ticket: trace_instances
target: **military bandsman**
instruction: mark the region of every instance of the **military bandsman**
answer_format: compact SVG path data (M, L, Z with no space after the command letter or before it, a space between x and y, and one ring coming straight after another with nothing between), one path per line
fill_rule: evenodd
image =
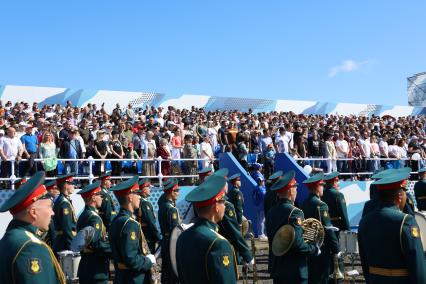
M156 262L155 257L148 251L144 249L143 242L144 237L139 223L133 218L133 214L140 204L140 199L138 181L138 175L126 181L122 182L111 189L117 198L120 205L120 210L116 218L112 221L109 233L109 238L115 270L115 275L114 284L141 283L149 283L149 271Z
M319 173L307 179L303 182L309 191L309 197L303 202L302 209L306 218L314 218L321 222L324 228L325 233L323 246L321 248L322 253L318 256L311 256L308 261L308 283L327 283L329 280L329 275L333 272L332 259L337 255L339 255L340 249L338 240L334 231L330 229L332 225L330 220L329 211L327 204L321 200L323 193L324 186L323 179L323 173Z
M51 197L47 194L45 186L43 185L44 177L44 172L37 172L34 176L9 198L0 208L0 212L10 211L13 217L7 228L6 233L0 241L0 283L32 283L56 283L65 284L66 280L61 268L53 252L48 245L37 237L37 232L40 230L44 232L48 231L51 218L53 214Z
M283 176L283 172L281 170L274 172L268 179L266 185L267 189L266 193L264 197L264 211L265 217L270 209L275 205L278 200L277 194L276 191L270 190L273 184L277 181Z
M297 184L294 171L289 171L272 186L270 190L275 191L279 199L276 204L269 210L266 219L266 228L270 249L270 272L275 284L283 283L296 284L308 283L308 273L307 256L312 255L318 255L320 251L319 247L313 244L306 243L303 237L303 231L302 224L304 220L304 213L299 209L293 205L297 195ZM290 234L277 233L284 225L289 230ZM288 241L291 245L281 248L279 244Z
M95 232L91 241L85 249L81 253L81 258L78 270L79 284L90 284L94 283L103 284L107 284L109 277L109 260L111 253L111 249L109 244L107 241L106 229L100 216L99 216L97 208L101 206L102 202L101 191L101 181L96 181L78 192L84 200L85 204L85 208L79 217L77 223L77 230L79 231L88 226L94 227Z
M139 183L139 187L141 194L141 199L139 208L136 214L137 219L140 223L144 234L146 238L151 253L154 253L156 245L161 239L160 233L156 225L156 215L152 203L148 199L150 195L150 191L151 185L149 179L142 179Z
M48 180L50 181L46 181L44 185L45 185L47 191L51 197L53 202L53 206L54 206L58 198L60 193L56 183L56 180ZM48 245L52 247L53 243L56 238L56 232L53 218L52 218L49 224L49 230L43 234L43 239Z
M70 245L72 240L76 235L76 224L77 220L70 196L74 192L73 175L75 174L66 174L68 175L59 176L57 179L57 185L60 191L60 195L54 205L53 209L55 214L54 217L54 224L56 232L56 237L53 243L53 249L56 253L67 250L70 250Z
M418 171L419 180L416 183L414 187L415 198L416 198L418 210L422 211L426 211L426 168L423 168Z
M350 226L348 216L345 197L339 190L339 172L332 172L324 177L323 181L326 183L323 193L322 199L327 205L329 209L329 213L331 222L333 226L337 227L341 231L345 231L350 230ZM339 236L339 232L335 235Z
M404 207L406 199L406 186L409 173L400 171L374 182L374 184L377 188L377 196L379 203L377 209L362 217L359 227L358 234L359 248L363 272L365 278L367 283L426 283L426 272L424 252L420 237L420 230L415 220L411 215L401 212Z
M231 188L229 189L227 194L228 200L234 207L236 212L236 216L239 226L243 225L242 224L243 217L244 199L243 193L240 191L241 185L240 174L238 173L229 177L229 181L231 185Z
M177 179L173 179L164 186L164 194L163 202L159 204L159 208L158 215L161 232L162 236L161 245L161 256L162 260L161 271L161 283L166 284L173 284L178 282L177 276L175 274L172 268L170 256L170 238L172 230L181 223L181 222L178 210L176 207L176 202L178 198L179 194L179 187Z
M232 245L222 236L218 232L218 228L217 224L223 217L225 213L225 190L227 183L225 178L215 174L192 191L186 196L186 200L193 203L197 211L199 216L194 225L182 233L178 239L176 255L177 259L177 267L180 283L187 284L213 283L218 284L231 284L236 283L237 276L237 269L235 255Z
M99 215L100 215L107 230L108 231L111 223L113 219L117 214L114 199L109 190L110 189L112 184L111 181L111 173L112 172L108 171L107 172L99 177L101 181L101 190L102 204L100 208L99 209Z

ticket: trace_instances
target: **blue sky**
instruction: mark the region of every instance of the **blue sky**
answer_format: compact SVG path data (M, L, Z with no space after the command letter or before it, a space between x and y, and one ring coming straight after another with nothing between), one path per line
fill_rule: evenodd
M258 98L315 100L320 101L407 105L407 77L426 70L426 33L424 21L426 14L426 2L422 1L174 1L86 1L9 1L0 3L0 85L8 84L136 91L154 91L176 96L183 94L196 94Z

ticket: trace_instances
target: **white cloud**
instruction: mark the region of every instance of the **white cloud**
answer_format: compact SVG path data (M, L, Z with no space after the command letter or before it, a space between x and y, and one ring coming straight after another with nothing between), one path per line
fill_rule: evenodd
M329 72L328 75L330 77L334 77L340 73L347 73L359 70L361 67L361 66L366 64L370 62L366 61L358 62L357 61L349 59L344 61L340 65L332 67Z

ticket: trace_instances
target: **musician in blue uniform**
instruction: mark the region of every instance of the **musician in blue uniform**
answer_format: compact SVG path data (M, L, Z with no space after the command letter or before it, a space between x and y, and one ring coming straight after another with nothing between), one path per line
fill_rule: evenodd
M314 218L321 222L325 232L324 243L321 249L322 253L318 256L311 256L308 261L309 278L308 283L328 283L329 279L329 275L333 272L333 266L331 266L333 257L340 256L340 252L339 243L337 238L335 232L330 229L332 225L330 220L329 209L326 203L321 200L323 193L323 173L319 173L307 179L303 182L309 191L309 196L303 203L302 208L305 218Z
M424 252L420 237L420 230L413 216L402 212L406 201L406 196L405 191L409 172L400 171L374 182L374 184L377 188L377 193L379 204L375 209L361 219L358 232L359 249L363 272L366 282L371 284L378 283L403 283L426 283L426 270Z
M82 189L77 193L84 199L85 207L78 219L77 224L77 230L79 231L88 226L94 227L95 232L92 239L86 248L81 253L81 258L78 269L79 284L90 284L94 283L101 284L107 284L109 277L109 260L111 253L111 249L107 237L106 229L100 216L99 216L97 208L101 206L102 202L101 191L101 181L96 181Z
M9 224L3 237L0 241L0 283L18 283L22 284L45 283L56 283L65 284L66 280L61 268L53 252L49 246L37 237L37 231L47 232L49 228L49 224L53 215L51 195L47 194L45 186L43 184L45 172L37 172L10 197L0 208L0 212L10 211L13 217L12 221Z
M152 204L148 199L150 195L150 190L151 184L149 180L145 178L139 181L139 187L141 194L141 200L139 208L136 212L136 218L139 222L141 224L142 230L146 238L151 253L154 253L156 244L160 241L161 238L160 233L156 225L156 215Z
M141 244L144 237L139 223L134 219L133 214L140 204L140 199L138 181L138 175L126 181L120 183L111 189L117 198L120 205L120 211L111 223L111 227L109 233L109 238L116 275L115 274L114 284L141 283L149 283L149 271L156 262L155 257Z
M217 224L223 217L225 213L225 189L227 185L226 179L222 176L218 175L214 175L207 180L192 191L186 196L186 200L193 203L197 211L199 216L194 225L182 233L177 241L177 249L176 253L177 263L177 267L180 283L185 284L201 284L205 283L224 284L230 284L237 283L237 269L235 255L232 245L222 236L218 232L218 228Z
M177 276L175 274L172 268L170 256L170 239L171 233L174 228L181 223L181 221L178 209L176 207L176 201L179 195L179 187L178 182L175 178L170 181L164 187L164 201L161 203L159 203L159 208L158 215L161 233L162 234L161 247L161 256L162 260L161 271L161 283L168 284L173 284L178 282Z
M307 283L308 279L308 273L307 256L312 255L318 255L320 252L319 246L306 243L303 237L303 231L302 224L304 220L304 213L299 209L293 205L297 195L297 184L294 171L289 171L272 186L270 190L275 191L279 198L277 202L268 212L266 219L266 228L270 249L270 272L275 284L300 284ZM278 255L274 255L272 251L274 237L279 229L288 224L293 233L293 244L284 251L280 252Z
M56 232L56 237L53 243L53 249L56 253L67 250L70 250L70 245L72 240L76 235L76 223L77 221L75 212L70 196L74 191L73 176L75 175L72 173L57 177L57 184L60 191L60 194L55 204L53 209L55 214L53 218Z

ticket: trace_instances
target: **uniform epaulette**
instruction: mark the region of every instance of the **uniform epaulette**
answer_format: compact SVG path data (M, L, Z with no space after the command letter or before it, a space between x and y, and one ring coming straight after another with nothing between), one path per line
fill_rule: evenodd
M211 229L209 229L213 232L214 232L217 237L221 239L226 240L226 238L225 238L217 232L215 230Z
M26 231L25 230L25 234L29 237L31 241L38 244L42 244L42 241L36 237L33 233Z

